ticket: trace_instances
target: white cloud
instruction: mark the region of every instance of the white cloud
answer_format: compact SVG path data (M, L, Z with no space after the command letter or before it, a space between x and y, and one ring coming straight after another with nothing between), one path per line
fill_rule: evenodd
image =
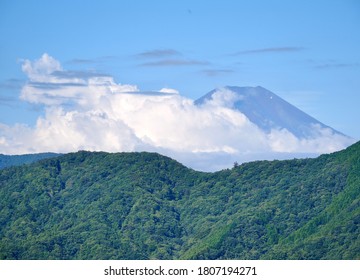
M51 74L56 71L61 71L62 69L60 62L59 62L50 56L46 53L44 54L43 54L41 58L32 62L29 60L25 60L22 66L22 69L24 73L28 75L29 80L33 81L34 82L44 82L48 83L52 82L56 82L55 79L51 80Z
M223 89L219 89L212 95L212 99L211 99L206 103L211 104L217 106L223 106L232 108L236 102L241 100L244 98L240 95L239 95L232 91L226 88L221 88Z
M29 80L27 84L22 89L20 97L24 100L33 103L40 103L46 105L61 105L69 103L77 103L83 106L87 105L94 106L94 104L100 97L111 93L134 92L138 91L137 87L133 85L126 85L116 84L112 77L100 74L79 72L64 71L59 62L47 54L44 54L41 58L33 62L25 60L22 66L22 70L28 76Z
M162 88L159 92L163 93L174 94L179 94L179 91L175 90L176 89L166 88Z
M201 170L214 170L231 166L234 161L240 162L257 159L276 157L284 158L291 153L318 153L331 152L342 148L351 143L345 143L342 135L334 135L332 131L316 127L318 137L311 139L299 139L285 129L273 130L269 133L265 133L252 123L240 112L232 109L234 103L242 98L228 90L221 89L213 95L213 99L199 107L191 100L180 95L176 89L164 88L157 92L141 92L135 85L117 84L111 76L94 73L67 71L62 68L60 63L45 53L40 59L33 62L25 60L22 68L29 78L28 82L22 89L21 98L27 102L44 104L46 108L45 117L39 117L35 126L31 128L25 125L8 126L0 124L0 153L15 154L51 151L63 153L82 149L86 150L121 151L156 151L171 156L188 165Z
M313 131L316 137L312 138L297 138L291 133L285 129L272 130L268 135L269 142L271 147L271 150L275 152L288 153L314 153L318 154L334 152L340 150L353 143L353 140L343 135L335 133L329 128L323 128L318 125L313 125Z
M35 143L42 147L46 146L46 150L51 150L56 146L58 152L64 152L82 149L93 150L120 151L134 151L136 145L139 145L139 141L128 126L127 126L120 120L109 119L104 112L94 110L82 112L74 111L67 112L60 108L52 108L47 111L45 118L39 118L33 135Z

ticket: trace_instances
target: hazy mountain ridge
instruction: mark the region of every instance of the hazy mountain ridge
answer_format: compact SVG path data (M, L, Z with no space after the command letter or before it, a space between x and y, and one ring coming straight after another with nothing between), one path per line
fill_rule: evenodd
M77 152L19 167L6 168L0 171L0 196L0 259L215 259L360 259L359 224L360 220L360 142L343 151L311 159L276 161L262 161L243 164L232 169L211 173L196 172L167 157L154 153L131 153Z
M0 169L13 166L19 166L25 164L27 164L38 161L43 159L55 157L60 155L62 154L54 153L38 153L36 154L15 155L8 155L0 154Z

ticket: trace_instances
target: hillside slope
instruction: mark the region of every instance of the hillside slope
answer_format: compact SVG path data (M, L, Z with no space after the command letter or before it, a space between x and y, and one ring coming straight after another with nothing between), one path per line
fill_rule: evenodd
M0 259L360 259L360 253L360 203L360 142L345 150L313 159L252 162L214 173L204 173L191 170L171 159L154 153L130 153L78 152L40 161L26 166L8 168L0 171Z

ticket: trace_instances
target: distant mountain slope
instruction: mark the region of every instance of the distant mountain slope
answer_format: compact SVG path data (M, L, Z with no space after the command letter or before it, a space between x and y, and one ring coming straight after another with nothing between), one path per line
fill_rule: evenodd
M73 153L23 166L0 170L0 259L360 259L360 212L360 141L346 150L312 159L277 161L262 161L243 164L234 168L213 173L196 172L167 157L152 153L125 153L83 152Z
M196 101L195 104L200 105L219 97L218 95L225 95L227 90L235 94L229 106L243 113L253 123L266 132L270 132L273 129L286 129L297 137L300 138L311 138L317 136L317 130L314 128L324 128L329 129L333 133L344 135L325 125L284 100L272 92L262 87L247 87L227 86L221 91L215 89Z
M1 169L12 166L17 166L34 162L43 159L55 157L60 155L61 154L51 153L37 153L39 154L35 154L15 155L6 155L0 154L0 169Z

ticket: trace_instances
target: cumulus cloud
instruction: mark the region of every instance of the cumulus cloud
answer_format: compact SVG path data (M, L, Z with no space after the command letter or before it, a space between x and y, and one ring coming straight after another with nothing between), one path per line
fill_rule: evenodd
M83 72L67 71L63 70L59 62L47 54L44 54L41 58L33 62L25 60L22 67L23 72L28 76L29 81L22 89L20 98L24 100L33 103L38 103L46 105L60 105L64 103L73 102L83 105L90 103L90 105L97 101L100 97L109 93L132 92L138 91L137 87L133 85L123 85L115 83L113 78L107 75L89 72Z
M46 54L43 54L41 58L32 62L30 60L26 60L24 61L22 66L22 70L28 77L31 81L38 82L51 82L54 80L49 79L52 73L56 71L62 71L62 68L60 62L56 60L52 57L45 53Z
M193 100L181 96L177 90L165 87L156 92L142 92L136 85L119 84L109 75L64 70L59 62L45 53L40 59L33 61L25 60L22 68L28 77L28 81L21 91L21 97L24 101L45 105L45 115L39 118L34 127L18 124L11 127L0 123L0 153L13 154L30 153L50 151L63 153L80 150L100 150L112 152L125 151L156 151L170 156L191 167L202 170L215 170L231 166L234 161L240 162L257 159L272 158L276 152L277 158L281 158L292 153L318 153L331 152L342 148L346 145L342 135L334 135L332 131L318 127L314 127L319 136L313 139L299 139L285 129L275 129L266 134L239 111L233 109L233 105L242 97L227 89L221 89L214 93L213 98L200 106L194 104Z

